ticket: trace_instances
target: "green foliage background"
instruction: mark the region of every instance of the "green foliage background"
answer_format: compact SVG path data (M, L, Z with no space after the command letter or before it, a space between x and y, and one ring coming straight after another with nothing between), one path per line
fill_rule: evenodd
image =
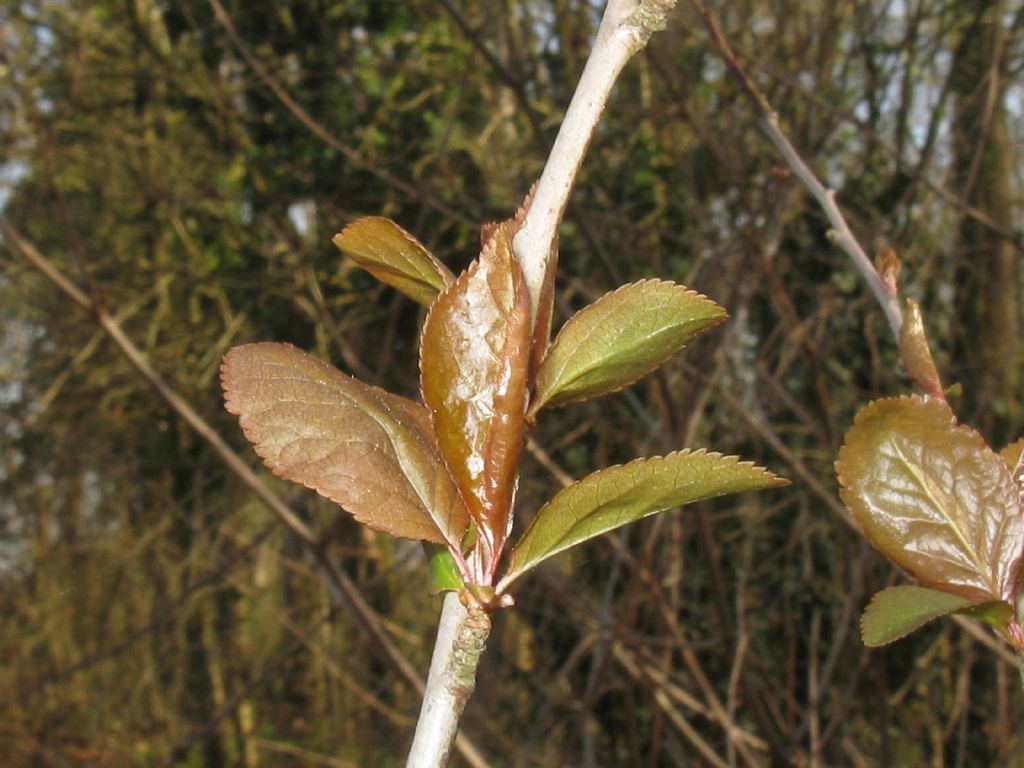
M831 464L858 405L907 390L884 319L843 255L827 241L825 217L787 173L684 2L667 30L626 70L590 152L563 230L556 321L625 281L654 276L683 282L725 305L732 317L655 375L614 398L541 414L537 437L546 459L528 458L518 497L523 522L560 486L550 464L572 477L637 456L705 446L756 460L795 481L791 488L708 503L645 521L567 555L517 584L518 607L500 614L463 727L494 766L719 765L1008 765L1021 760L1023 705L1015 670L978 636L946 621L886 649L863 649L855 623L868 595L901 578L840 519ZM341 261L329 238L357 215L389 215L458 271L475 255L479 224L508 217L538 175L588 50L601 8L577 0L227 3L234 39L210 0L22 2L0 4L0 138L4 217L108 311L176 389L254 464L236 422L224 412L216 374L228 347L253 340L289 341L391 391L413 395L420 308ZM0 749L3 765L386 766L401 764L419 699L326 592L295 542L140 378L98 328L4 244L0 254ZM945 380L964 383L958 413L998 446L1024 432L1021 330L1021 9L999 2L748 2L721 4L722 24L806 159L831 184L866 247L889 243L904 257L904 289L920 301ZM267 477L325 538L405 653L425 673L439 601L426 595L427 568L419 547L368 532L318 498Z

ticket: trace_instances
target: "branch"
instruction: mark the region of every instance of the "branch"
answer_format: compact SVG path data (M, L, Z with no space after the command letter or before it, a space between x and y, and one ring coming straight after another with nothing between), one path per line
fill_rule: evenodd
M823 185L801 158L780 128L777 115L772 109L766 97L753 81L737 58L719 24L715 13L700 0L690 0L691 4L702 15L707 30L726 63L757 110L762 127L783 156L789 166L817 200L834 227L829 237L846 252L873 292L887 319L896 341L901 347L901 359L907 362L902 348L909 333L904 333L903 315L895 292L891 291L853 234L835 202L835 192ZM965 616L951 617L959 626L999 655L1007 663L1019 667L1024 687L1024 662L984 632ZM849 526L853 524L848 512L809 475L804 475L813 490L834 509ZM912 304L906 331L914 333L913 325L921 323ZM788 451L776 437L772 446L786 455ZM943 397L940 386L932 395ZM916 333L923 340L923 329Z
M717 17L701 0L691 0L691 4L702 16L708 33L727 65L758 112L759 123L791 169L815 198L827 216L833 228L829 233L830 239L848 255L874 294L886 317L895 338L899 343L903 321L901 309L897 297L889 291L878 272L852 232L836 202L834 190L825 187L803 160L780 128L777 114L771 107L766 97L739 62L718 22Z
M431 768L447 765L452 743L458 731L458 724L467 702L475 687L476 672L491 629L490 616L478 607L468 611L455 592L449 592L445 596L427 683L428 694L424 697L406 768Z
M534 321L547 274L553 268L558 225L562 220L574 182L591 139L618 76L631 58L644 47L654 32L664 28L667 15L677 0L609 0L593 47L534 192L522 226L513 241L514 252L524 271ZM457 732L458 722L474 684L476 666L490 627L472 629L473 618L454 595L448 595L444 601L428 682L407 768L431 768L446 765L452 736ZM467 644L480 651L465 652ZM460 674L462 678L456 685L451 681Z
M675 5L676 0L609 0L591 52L537 185L522 226L513 241L514 251L522 266L531 301L531 310L535 317L547 271L552 267L558 226L564 214L571 190L589 144L616 80L628 61L645 46L653 33L664 28L667 14Z

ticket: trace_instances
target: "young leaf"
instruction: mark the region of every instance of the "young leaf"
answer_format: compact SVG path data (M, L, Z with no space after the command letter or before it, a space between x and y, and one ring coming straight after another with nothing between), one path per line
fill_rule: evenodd
M785 485L787 481L762 468L734 457L701 451L679 451L662 457L644 458L596 472L557 493L539 512L512 552L509 569L500 586L500 592L515 579L547 558L613 529L664 510L698 500L736 492Z
M429 561L431 575L429 591L433 595L448 591L459 592L465 586L457 565L449 549L440 545L425 543L424 548Z
M1008 467L1012 471L1018 469L1024 459L1024 436L1004 447L1000 452Z
M1013 595L1024 544L1024 510L1004 460L991 451L977 432L965 426L955 426L952 412L944 401L905 397L874 401L858 413L836 463L842 498L872 543L891 560L915 576L922 585L952 592L973 601L1008 600Z
M1022 505L1024 507L1024 438L1021 438L1016 441L1006 446L1001 450L1000 454L1006 463L1015 484L1021 497Z
M496 553L507 536L519 454L522 447L530 341L529 299L520 267L511 252L511 225L500 224L484 247L478 260L436 299L425 322L421 342L421 385L423 398L430 411L441 452L480 532Z
M558 245L556 240L552 247L538 300L538 305L534 322L533 336L531 344L530 375L530 387L533 384L551 345L550 336L553 317L555 286L557 273Z
M558 258L558 241L556 236L549 253L545 268L545 272L536 306L530 306L533 320L533 336L531 346L530 372L527 386L532 387L538 370L550 346L550 335L553 316L555 287ZM536 182L530 189L515 214L510 224L515 231L509 233L510 240L523 224L532 202L536 189ZM484 226L481 233L485 242L498 226L493 224Z
M891 246L885 244L875 256L875 268L889 293L893 296L899 295L898 281L902 266L899 256Z
M468 514L444 466L432 434L426 409L417 403L363 383L288 344L264 343L235 347L227 353L221 370L227 410L240 417L240 424L257 453L276 475L303 484L339 504L366 526L400 537L459 545L468 524Z
M917 303L909 299L905 303L904 321L901 327L899 342L900 359L912 381L926 394L941 400L945 399L942 384L930 350L925 332L923 319Z
M530 410L532 417L541 407L568 404L619 390L655 369L702 332L724 320L726 313L721 307L709 299L678 284L652 279L626 285L600 298L567 321L553 343L538 372L535 396Z
M861 617L861 634L863 643L869 647L878 647L902 638L930 621L975 604L971 599L944 591L909 585L886 588L875 595Z
M375 216L359 219L346 227L331 240L348 257L379 280L393 287L424 306L428 306L455 279L450 271L439 261L414 237L389 219Z
M962 613L984 622L996 629L1005 639L1010 636L1009 626L1015 623L1015 609L1011 603L1004 601L992 601L973 605L962 609ZM1019 644L1011 641L1012 646Z

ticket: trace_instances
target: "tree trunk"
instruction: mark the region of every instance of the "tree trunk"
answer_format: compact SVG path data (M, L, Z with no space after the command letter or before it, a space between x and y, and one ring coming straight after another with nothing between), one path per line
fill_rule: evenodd
M1021 427L1021 404L1018 394L1022 379L1020 256L1015 245L976 219L964 214L957 228L954 255L955 314L951 381L959 381L965 386L960 415L983 430L997 445L1016 436ZM1008 231L1013 229L1011 175L1014 164L1013 149L1008 140L1005 103L1008 80L1006 72L1004 14L1003 2L996 0L977 4L973 17L966 19L953 64L950 83L956 100L953 130L953 187L969 205L985 213Z

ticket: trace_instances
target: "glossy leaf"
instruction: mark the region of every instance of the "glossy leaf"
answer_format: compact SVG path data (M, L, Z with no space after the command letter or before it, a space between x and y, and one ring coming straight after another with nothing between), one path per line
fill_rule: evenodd
M530 359L529 387L532 387L540 366L550 347L550 336L553 317L555 288L558 259L558 240L556 236L546 261L544 278L540 287L540 292L537 298L537 306L530 306L533 326ZM536 188L536 182L528 192L509 225L512 229L509 234L510 241L522 226L533 199ZM497 225L491 224L484 227L481 232L484 242L495 230Z
M424 326L421 343L421 383L423 399L430 411L441 452L483 537L494 552L498 552L507 535L519 456L522 448L530 340L529 300L521 271L511 252L509 223L500 225L486 244L478 260L435 300Z
M1010 599L1024 545L1024 517L1019 496L1003 459L990 450L976 431L964 426L956 426L951 410L944 401L905 397L875 401L859 411L836 463L842 498L870 540L887 557L914 575L922 585L945 590L975 601Z
M450 271L440 262L414 237L391 220L381 217L364 217L350 224L333 238L333 243L348 257L379 280L393 287L422 305L429 306L440 292L455 280Z
M1016 441L1004 447L1000 453L1006 464L1017 487L1019 495L1022 497L1022 507L1024 507L1024 438L1021 438Z
M655 369L702 332L725 320L726 312L711 300L678 284L659 280L647 280L626 285L600 298L567 321L552 345L538 372L531 416L542 407L567 404L620 390Z
M924 393L939 399L945 399L942 384L929 347L920 310L917 304L912 300L907 300L904 315L904 321L901 327L899 342L900 358L909 376Z
M509 570L502 582L502 588L545 559L606 532L661 511L698 500L736 492L784 485L787 481L762 468L736 458L702 451L672 453L666 456L640 459L596 472L557 493L539 512L512 552Z
M975 604L971 599L949 592L911 585L904 585L885 589L875 595L861 617L861 638L866 646L877 647L890 643L903 637L931 621Z
M468 514L444 466L433 437L426 409L417 403L363 383L288 344L262 343L235 347L227 353L221 372L228 411L239 416L242 428L262 460L276 475L303 484L337 503L368 527L400 537L458 545L468 525Z

